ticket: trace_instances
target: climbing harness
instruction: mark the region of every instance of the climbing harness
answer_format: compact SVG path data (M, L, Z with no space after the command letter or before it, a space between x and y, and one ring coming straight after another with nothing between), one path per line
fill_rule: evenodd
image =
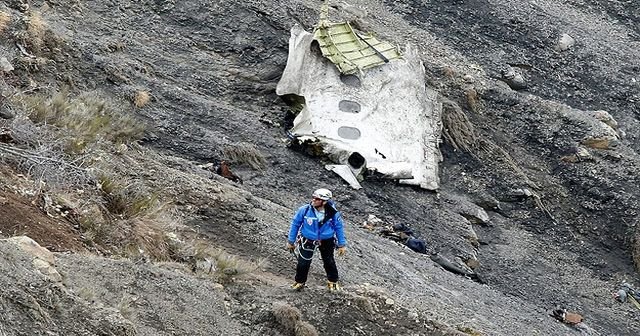
M319 247L321 242L316 240L310 240L300 235L299 234L296 240L294 252L295 256L303 259L304 260L312 260L315 253L313 253L311 258L306 258L301 252L301 250L306 251L310 251L315 252L315 250ZM308 245L312 245L311 246L311 248L307 248ZM309 244L309 242L313 243Z

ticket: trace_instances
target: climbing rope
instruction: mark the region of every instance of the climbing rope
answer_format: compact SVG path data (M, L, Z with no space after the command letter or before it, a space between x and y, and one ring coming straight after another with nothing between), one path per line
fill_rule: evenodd
M299 236L296 240L294 253L296 257L298 257L308 261L313 259L313 252L311 258L307 258L303 256L300 250L306 251L310 251L315 252L319 245L319 241L313 241L312 248L310 249L306 248L305 246L309 240L301 236Z

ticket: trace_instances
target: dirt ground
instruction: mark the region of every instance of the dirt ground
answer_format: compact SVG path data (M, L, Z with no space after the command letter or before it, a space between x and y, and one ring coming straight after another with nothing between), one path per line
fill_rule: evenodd
M217 300L208 317L230 327L231 334L286 335L268 312L274 302L286 302L298 308L322 335L438 335L459 333L489 335L580 335L578 331L548 316L558 305L583 315L586 323L601 335L640 335L640 318L634 306L613 301L611 295L624 280L640 286L631 255L639 202L640 94L640 6L634 1L513 1L497 0L451 1L350 1L331 6L330 16L356 18L360 26L402 46L407 43L419 46L430 86L461 107L481 139L471 154L442 143L441 188L437 193L399 185L395 181L365 180L358 192L322 167L326 160L287 147L287 104L275 95L275 86L286 63L289 28L296 23L310 30L318 19L319 1L121 1L31 1L32 8L39 8L52 33L63 40L45 56L50 60L36 69L19 67L0 84L5 92L58 88L70 83L74 94L94 91L126 102L137 89L152 93L149 105L133 110L149 127L141 142L149 157L123 153L121 160L130 163L130 173L174 199L187 227L208 238L210 244L248 259L267 258L262 275L231 284L205 300ZM195 316L193 324L178 322L180 313L196 301L190 294L183 301L179 283L183 280L195 288L210 288L182 271L159 271L156 265L137 266L136 262L86 259L75 255L61 256L71 289L78 292L92 282L100 285L100 303L113 307L126 295L140 296L139 334L198 334L206 318ZM324 292L323 270L315 260L309 290L298 295L287 291L295 263L282 247L292 211L308 200L310 191L320 186L332 189L347 224L348 256L338 261L346 291L339 296ZM54 251L84 251L81 234L68 222L45 215L34 197L24 197L7 188L0 190L2 236L25 233ZM359 227L371 213L390 223L407 224L435 250L454 262L475 258L485 285L444 270L427 258ZM254 144L267 161L264 170L256 170L245 164L233 163L232 169L245 183L230 182L199 166L226 159L224 148L242 143ZM607 110L617 122L615 142L608 148L589 148L584 141L604 126L592 116L594 110ZM513 91L500 78L508 66L522 71L528 89ZM472 223L462 214L466 208L484 208L491 220L487 224ZM150 308L160 289L153 284L160 279L169 286L162 293L167 310L156 312ZM0 44L0 49L16 65L21 54L13 42ZM577 43L565 52L556 50L558 37L567 32ZM562 159L584 149L589 154L585 160L566 161ZM2 5L19 18L21 0ZM469 100L469 92L476 92L478 103ZM452 328L432 327L437 321Z
M0 190L0 236L4 238L15 236L25 235L30 237L36 241L42 246L54 252L84 252L88 251L82 240L80 231L74 228L70 222L63 218L54 218L46 214L43 210L38 207L38 200L34 197L26 197L10 192Z

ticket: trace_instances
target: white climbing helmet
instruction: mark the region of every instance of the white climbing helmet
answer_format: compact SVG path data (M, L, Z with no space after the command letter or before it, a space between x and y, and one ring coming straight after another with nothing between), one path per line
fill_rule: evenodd
M315 190L312 196L315 198L318 198L326 201L331 199L332 197L332 193L330 190L323 188L322 188Z

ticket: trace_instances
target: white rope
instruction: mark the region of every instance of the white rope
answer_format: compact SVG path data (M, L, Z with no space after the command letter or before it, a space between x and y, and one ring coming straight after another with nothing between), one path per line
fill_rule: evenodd
M303 237L300 237L300 238L296 240L296 247L294 251L296 257L302 258L302 259L307 261L312 260L315 253L312 253L312 257L310 258L305 258L302 254L300 250L308 251L312 251L315 252L315 251L319 245L313 244L313 248L312 249L308 249L304 247L305 243L309 240Z

